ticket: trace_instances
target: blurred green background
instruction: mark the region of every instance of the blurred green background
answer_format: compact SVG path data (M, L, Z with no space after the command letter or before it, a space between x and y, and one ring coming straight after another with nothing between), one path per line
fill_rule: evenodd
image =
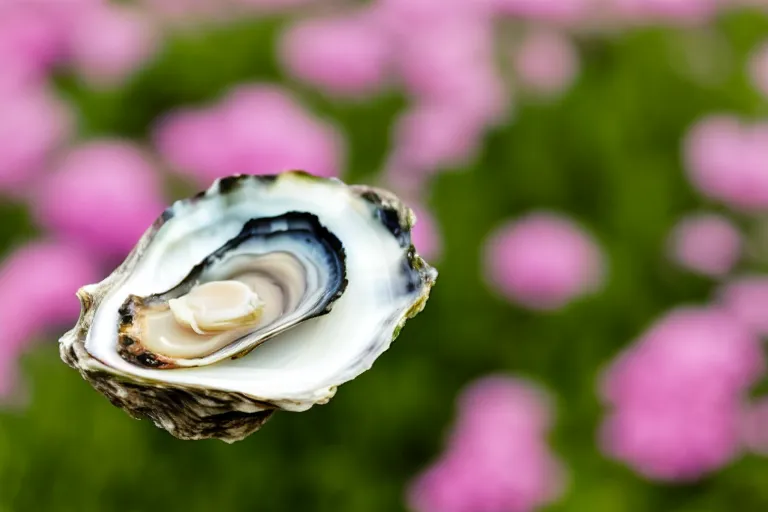
M665 29L634 30L615 38L590 37L579 40L583 69L577 84L560 100L552 103L518 100L511 122L490 132L480 158L472 166L441 174L434 182L429 203L441 225L445 247L431 301L372 370L341 389L331 403L302 414L280 413L257 434L232 446L217 441L181 442L146 421L135 421L110 405L59 360L54 333L26 355L21 365L27 386L27 404L0 410L0 511L79 512L173 510L188 512L237 511L393 512L403 510L405 485L438 455L454 415L454 397L468 381L488 373L507 372L532 378L554 393L558 413L551 444L570 470L570 486L563 500L546 510L581 512L664 512L759 511L768 509L768 461L751 455L695 485L669 486L650 483L600 454L594 437L603 412L595 392L598 372L655 317L678 303L699 303L709 298L711 283L673 268L665 259L663 244L675 219L706 204L688 186L680 162L680 139L692 122L706 113L729 110L749 118L768 114L768 106L749 85L743 69L748 52L768 34L768 17L731 13L706 30L706 40L718 42L714 51L702 50L702 32ZM68 75L57 77L57 89L76 106L83 138L118 135L144 139L153 119L170 108L212 99L240 81L289 81L281 77L273 57L279 21L260 21L172 36L160 58L127 85L112 92L93 92ZM606 292L550 314L525 312L493 296L482 283L482 240L499 222L539 207L568 212L594 232L609 256L610 278ZM385 156L391 123L405 101L394 94L363 103L334 102L292 83L310 108L338 123L350 141L349 182L372 182ZM35 235L22 206L6 201L0 207L0 249L7 250ZM691 52L705 52L709 58L703 68L691 65Z

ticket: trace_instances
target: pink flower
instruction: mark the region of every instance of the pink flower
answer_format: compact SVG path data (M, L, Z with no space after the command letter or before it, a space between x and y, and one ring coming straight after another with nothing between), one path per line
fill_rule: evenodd
M559 461L551 454L545 439L548 431L549 401L544 393L530 384L507 377L490 377L474 383L462 397L456 430L444 455L412 484L408 499L412 509L419 512L528 512L552 503L561 496L564 485L564 472Z
M717 407L700 406L694 401L671 404L666 407L622 406L607 419L601 431L603 448L608 455L625 462L647 478L668 481L686 481L695 480L726 465L740 453L739 418L737 405L727 404ZM690 389L691 394L695 396L696 390Z
M159 39L155 28L142 12L128 7L106 6L89 9L77 19L70 38L70 52L73 65L91 84L99 86L111 86L120 84L149 60L157 50Z
M225 20L239 14L235 14L229 3L225 4L217 0L141 0L141 4L154 18L158 18L163 21L184 23L191 22L205 21L207 22Z
M725 465L740 452L739 413L744 395L762 376L765 370L764 357L758 340L730 314L714 308L689 308L674 310L652 326L634 346L624 352L603 375L601 395L614 408L604 423L601 433L603 448L608 455L625 463L648 478L677 481L695 480Z
M760 275L752 275L738 278L726 284L718 293L718 301L722 306L726 310L754 332L761 336L768 336L768 318L765 308L768 303L768 276Z
M596 291L602 286L604 274L604 259L599 248L591 236L570 220L553 213L540 212L531 214L502 227L492 234L486 245L486 278L490 286L512 301L531 309L552 310L560 308L577 297Z
M418 188L426 181L426 177L442 169L463 166L473 158L481 143L486 129L502 120L510 106L509 92L495 65L495 45L490 0L381 0L372 7L371 16L389 36L396 60L396 72L406 92L415 104L397 120L392 137L393 145L385 170L389 178L412 189Z
M439 259L442 251L442 242L438 227L431 213L420 207L414 207L413 209L417 219L416 223L412 230L412 241L420 255L428 260Z
M407 38L414 35L418 37L418 33L431 30L445 23L485 21L489 21L492 13L493 0L377 0L371 7L374 18L396 38Z
M618 358L604 374L602 393L605 400L614 405L647 403L651 404L687 402L694 393L697 400L714 404L731 401L747 390L764 374L765 364L759 340L736 319L726 312L713 308L682 308L673 311L659 320L643 335L637 343Z
M377 92L387 79L391 55L390 43L385 36L366 14L362 12L333 17L306 20L289 27L282 37L280 54L282 62L291 75L328 93L343 96L360 96Z
M496 72L494 60L495 56L493 26L483 19L479 20L469 17L436 24L421 31L405 35L395 41L398 52L398 69L405 89L412 96L423 103L440 104L476 113L479 119L494 119L506 106L506 92Z
M0 171L0 191L19 193L38 176L51 152L60 146L68 136L71 128L71 117L67 108L62 102L47 91L33 87L16 93L0 94Z
M7 396L15 389L16 375L16 361L32 339L50 329L63 326L76 319L79 309L79 303L75 295L77 290L84 285L97 281L100 277L100 272L92 260L81 251L71 246L51 241L40 241L20 248L8 256L0 265L0 399Z
M768 42L765 42L755 50L750 60L748 70L751 80L755 88L767 98L768 98Z
M726 218L715 214L698 214L689 216L683 219L675 226L670 237L670 249L671 255L681 266L702 274L718 277L726 275L731 271L741 255L742 241L741 235L737 227Z
M483 126L478 124L474 116L467 116L465 112L456 109L449 105L419 105L409 110L399 118L395 126L394 145L388 166L403 173L432 174L444 167L459 167L468 163L478 153L483 134Z
M689 178L695 187L705 195L737 208L750 211L768 209L768 124L747 125L730 116L713 116L700 121L691 130L685 139L685 154L686 166Z
M42 183L33 207L35 215L40 224L66 239L71 240L100 255L110 258L119 258L128 253L143 233L164 210L164 202L161 180L152 163L141 150L125 142L114 140L102 140L88 143L73 149L56 165L51 176Z
M515 52L514 62L517 79L525 88L545 96L554 96L562 93L572 85L579 71L579 56L572 42L566 37L554 31L536 30L527 34Z
M480 433L485 432L496 432L495 428L508 433L517 433L525 436L536 437L549 430L553 421L553 405L548 394L534 385L519 379L514 379L501 375L491 375L476 382L463 391L457 400L459 417L454 428L453 446L476 442L484 442Z
M271 174L293 169L301 169L320 176L336 176L341 170L343 158L343 142L340 134L331 126L313 117L289 95L276 87L261 85L238 87L217 104L203 109L182 111L172 114L161 123L155 135L156 144L160 152L175 169L192 177L205 186L220 176L240 173L253 174Z
M18 3L11 5L0 5L0 92L19 89L33 83L39 83L57 59L61 56L62 48L61 33L55 19L44 6Z
M572 23L580 20L587 15L592 7L592 0L494 0L496 9L499 13L531 20L552 23Z

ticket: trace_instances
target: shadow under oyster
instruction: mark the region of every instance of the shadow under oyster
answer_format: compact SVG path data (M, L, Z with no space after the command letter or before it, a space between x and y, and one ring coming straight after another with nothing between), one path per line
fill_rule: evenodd
M217 438L232 443L259 429L275 410L303 411L331 399L337 387L369 369L377 357L387 349L407 319L422 311L438 273L418 256L409 233L415 221L413 213L390 192L363 186L348 186L336 179L323 179L296 171L270 176L241 175L218 180L208 191L174 204L150 228L123 264L106 281L81 288L82 315L76 327L60 339L61 358L118 406L136 418L147 417L179 439Z

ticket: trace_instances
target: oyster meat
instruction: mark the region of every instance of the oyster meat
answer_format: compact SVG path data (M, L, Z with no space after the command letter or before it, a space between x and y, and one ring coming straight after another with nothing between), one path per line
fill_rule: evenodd
M61 358L114 403L136 418L147 418L181 439L217 438L229 442L240 440L258 429L277 410L302 411L331 399L338 386L366 371L389 346L406 320L422 310L438 273L418 256L409 233L415 221L412 211L389 192L362 186L348 186L338 180L319 178L297 171L270 176L241 175L218 180L208 191L175 203L153 224L123 264L103 282L80 289L82 312L77 325L60 339Z

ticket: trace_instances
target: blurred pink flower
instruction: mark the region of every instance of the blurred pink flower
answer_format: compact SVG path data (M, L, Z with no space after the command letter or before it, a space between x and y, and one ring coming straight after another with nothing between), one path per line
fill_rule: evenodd
M421 207L412 207L417 219L417 221L412 230L412 241L419 254L428 260L435 260L440 258L442 251L442 239L436 223L431 213Z
M768 208L768 124L747 125L730 116L712 116L701 120L691 129L685 140L685 160L689 178L695 187L706 196L723 202L733 207L745 210L763 210Z
M614 408L603 425L601 435L603 448L608 455L625 463L648 478L663 480L694 480L723 466L738 454L740 448L739 413L744 395L762 376L765 370L764 358L759 341L730 314L714 308L687 308L673 311L654 324L635 344L612 363L603 376L601 395Z
M220 176L240 173L251 174L268 174L294 169L302 169L314 174L327 177L338 175L343 165L343 138L333 127L314 117L284 91L276 87L261 85L236 88L216 105L196 110L191 109L174 113L160 123L155 135L155 142L164 158L178 171L192 177L205 186Z
M491 375L481 379L465 389L457 399L457 405L459 416L454 427L452 446L456 447L465 443L484 442L480 434L484 432L515 433L535 438L550 430L553 420L553 406L551 398L545 391L530 383L502 375Z
M393 144L385 171L394 182L409 183L409 188L418 188L428 176L444 168L464 166L476 155L486 129L502 120L509 108L510 94L495 65L495 44L490 1L460 0L382 0L373 7L373 16L390 36L396 60L395 71L413 104L396 122L392 136Z
M467 119L462 113L448 106L422 105L407 111L397 122L395 128L393 152L390 156L390 167L402 169L402 172L412 172L424 174L431 174L443 167L465 165L477 154L482 138L482 129L471 119Z
M742 413L741 422L741 428L742 440L745 448L754 453L768 456L768 398L762 397L746 405Z
M6 5L0 5L0 93L18 89L39 81L46 75L50 68L61 55L62 51L61 33L55 19L44 6L17 2Z
M140 4L152 17L163 21L184 23L205 21L207 22L223 20L234 17L229 3L224 3L219 0L140 0Z
M768 336L768 316L765 309L768 302L768 276L762 275L741 276L728 283L718 291L718 301L722 306L726 310L754 332L761 336Z
M492 0L498 13L523 18L528 20L541 21L549 23L571 23L582 20L593 8L593 0Z
M756 49L750 59L748 69L751 80L755 88L767 98L768 98L768 42L765 42Z
M605 266L604 258L594 239L569 219L553 213L540 212L531 214L500 228L491 235L486 245L486 279L490 286L512 301L531 309L552 310L561 308L576 297L597 291L603 285Z
M732 401L756 383L765 371L765 364L759 340L735 318L726 312L715 308L679 308L662 317L610 366L603 376L602 395L607 402L617 406L628 404L646 404L650 406L690 401L693 395L700 402L715 404Z
M385 35L366 12L355 12L339 16L305 20L290 26L283 35L280 52L281 60L288 72L298 79L308 83L327 93L342 96L360 96L374 93L381 89L388 77L391 54L390 43Z
M496 70L493 26L485 21L472 18L460 18L452 21L433 25L421 31L411 33L396 40L398 68L404 87L410 96L422 103L437 104L464 112L466 117L476 116L478 122L490 122L498 118L508 105L508 94Z
M677 481L688 481L695 480L726 465L740 453L741 443L739 432L739 408L733 404L726 404L716 407L699 406L694 399L690 402L663 404L659 407L633 406L623 406L609 416L602 428L602 447L607 454L628 464L645 477L656 480ZM690 393L693 398L697 391L691 388Z
M71 246L52 241L41 241L19 248L0 263L0 401L15 389L16 375L15 363L28 343L48 330L66 325L76 319L79 311L79 303L75 294L81 286L100 280L100 272L94 262L81 251Z
M245 17L252 18L256 16L281 14L285 14L300 7L319 5L322 0L180 0L140 0L141 4L156 17L166 21L184 24L203 24L207 25L220 22L235 22Z
M102 140L90 142L70 150L55 167L52 174L41 185L33 206L34 214L41 225L67 239L99 255L109 258L117 258L125 256L135 244L143 233L163 211L165 201L163 197L161 178L151 162L140 149L126 142L115 140Z
M492 9L494 0L376 0L371 7L374 18L396 38L418 37L418 33L431 30L445 23L491 21Z
M73 66L93 85L101 87L119 85L148 61L155 53L158 47L159 35L151 20L140 10L124 6L105 6L88 9L78 17L70 37L70 56Z
M419 512L530 512L555 501L561 496L564 486L564 472L559 461L552 455L546 443L550 403L546 395L530 384L508 377L491 377L475 382L462 397L457 426L445 453L436 463L417 479L410 488L408 500L412 509Z
M710 276L720 277L729 273L740 258L742 247L742 238L738 229L728 218L715 214L696 214L684 218L674 227L669 240L671 256L680 265L693 271Z
M516 78L522 86L531 91L546 96L553 96L561 94L572 85L579 71L579 56L575 47L569 38L557 32L548 30L534 30L526 35L513 55Z
M72 127L71 115L66 105L46 90L32 87L12 93L0 94L0 171L0 192L19 193L38 176L51 152L59 147L66 139Z

